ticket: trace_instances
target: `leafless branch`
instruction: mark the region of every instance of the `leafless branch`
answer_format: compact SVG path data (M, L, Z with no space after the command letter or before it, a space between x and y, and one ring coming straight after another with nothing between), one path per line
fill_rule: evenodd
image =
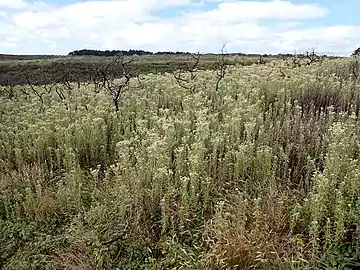
M30 80L26 72L24 72L24 75L27 82L29 86L36 95L37 95L41 102L42 103L44 102L42 96L44 94L41 94L35 89Z
M225 51L226 44L225 43L222 47L219 59L218 58L217 65L216 73L217 79L215 89L217 92L219 89L220 82L223 80L224 76L225 77L228 64L229 64L224 51Z
M322 61L324 57L323 57L320 55L316 54L315 50L313 49L305 51L303 54L296 54L296 51L292 59L292 68L304 66L302 65L308 66L312 65L314 63Z
M14 96L15 96L14 91L14 85L8 84L8 85L1 88L0 89L3 89L7 94L9 99L12 100L13 100Z
M359 64L358 57L355 57L355 61L352 61L349 68L351 74L354 76L355 80L358 80L359 76Z
M318 62L322 60L322 57L320 55L316 54L314 49L310 50L309 52L309 50L305 52L305 53L304 57L307 61L306 65L310 65L316 62Z
M191 84L195 81L197 74L198 69L197 68L199 64L201 56L200 52L199 52L195 54L191 54L191 56L192 60L186 60L185 62L181 61L179 64L179 68L177 72L174 73L174 77L178 85L182 87L183 88L194 91L195 90L195 86ZM190 78L186 78L186 73L190 74ZM186 66L186 68L185 69L182 67ZM190 84L191 86L188 85Z
M283 78L284 77L285 78L286 77L285 73L281 70L281 67L279 67L279 71Z
M135 77L131 72L129 65L134 61L133 57L126 61L124 55L118 55L104 67L99 66L101 65L92 64L92 66L96 72L100 76L99 80L95 77L93 81L95 85L95 90L96 92L100 91L101 87L108 90L112 98L114 107L116 114L119 110L119 103L123 94L124 94L126 90L130 88L134 88L130 86L130 80ZM115 82L116 76L114 73L120 69L122 74L120 76L122 80L121 82ZM138 85L136 88L142 87L140 80L137 75L138 81Z
M257 62L259 64L265 64L266 62L261 54L260 56L259 54L259 58Z

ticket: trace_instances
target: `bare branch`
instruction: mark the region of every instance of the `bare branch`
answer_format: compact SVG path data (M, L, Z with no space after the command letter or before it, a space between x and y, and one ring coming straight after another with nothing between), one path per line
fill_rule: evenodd
M3 89L7 94L9 99L12 100L13 100L14 96L15 96L14 93L14 85L12 85L8 84L8 85L1 88L0 89Z
M358 57L355 56L355 61L351 63L349 68L352 75L354 76L355 80L358 80L359 76L358 77L359 71L359 64Z
M259 58L257 62L257 63L262 65L266 63L266 62L261 54L260 56L259 54Z
M30 80L27 74L26 73L25 71L24 74L24 75L26 79L28 84L32 90L38 97L42 103L44 102L42 96L44 94L39 94L39 92L35 89Z
M222 47L220 57L217 62L218 67L217 68L216 72L217 78L215 89L217 91L219 90L219 86L221 81L222 81L226 74L227 67L229 63L224 52L225 50L226 45L225 43Z
M115 112L117 113L119 110L119 103L124 92L129 88L131 88L130 84L130 80L134 77L131 73L129 66L134 60L133 56L129 60L125 60L125 56L121 54L117 56L104 67L102 67L99 65L92 64L93 69L100 77L99 81L95 75L93 82L95 85L95 92L100 91L101 87L107 90L110 94L112 98ZM120 69L121 71L121 76L120 76L123 81L119 82L115 82L116 76L115 72ZM139 84L137 88L142 87L139 78L138 80Z
M182 61L179 62L179 67L178 71L174 73L174 77L178 85L185 89L194 91L196 86L192 85L191 85L195 80L197 76L197 72L198 70L197 68L200 62L201 56L200 52L195 53L197 54L191 54L191 56L192 60L186 60L186 62ZM190 78L185 77L188 72L190 74ZM183 66L187 66L185 70L184 71ZM191 86L188 85L190 84Z

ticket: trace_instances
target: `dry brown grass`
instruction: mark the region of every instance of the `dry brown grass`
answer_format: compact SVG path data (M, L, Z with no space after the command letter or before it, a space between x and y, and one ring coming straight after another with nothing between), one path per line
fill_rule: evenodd
M63 269L72 270L87 270L96 269L96 265L92 257L91 251L86 245L84 241L79 240L71 243L69 247L54 247L52 251L52 269L57 270Z
M39 222L48 222L56 213L60 211L61 206L58 202L54 188L46 179L44 170L40 165L36 164L26 165L21 167L16 171L6 172L6 167L1 175L0 180L0 194L2 193L6 194L15 191L23 198L21 203L24 215L32 220Z
M278 269L277 265L290 255L292 251L290 231L290 220L289 215L283 208L284 198L280 196L271 195L267 195L259 199L240 199L234 195L224 206L222 215L214 219L208 228L212 239L211 250L209 259L222 269L265 269Z
M51 189L47 189L38 194L33 194L32 198L30 198L24 202L24 210L26 215L37 222L46 222L58 212L60 211L60 205L57 200L54 193Z

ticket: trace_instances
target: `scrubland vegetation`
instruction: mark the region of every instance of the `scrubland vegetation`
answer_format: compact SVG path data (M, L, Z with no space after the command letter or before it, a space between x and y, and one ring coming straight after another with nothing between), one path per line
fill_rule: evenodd
M92 55L79 55L75 53L68 56L46 56L49 58L37 56L0 56L0 85L20 85L27 84L26 75L30 80L33 85L49 84L66 80L85 82L91 81L96 75L94 71L94 65L106 67L112 62L113 57L106 57L105 54L99 56L95 53ZM136 74L160 73L162 74L167 72L171 73L178 69L179 62L188 62L191 57L186 54L170 53L168 54L152 54L135 55L123 54L128 59L133 58L131 65L132 72ZM267 62L289 56L287 55L274 56L270 55L265 56L257 55L228 54L227 57L228 64L251 65L258 62L260 56ZM216 65L218 57L214 54L203 54L197 68L200 70L213 70ZM121 75L121 70L117 69L112 69L111 74Z
M0 268L9 269L351 269L360 263L359 229L360 221L360 128L359 124L360 92L359 63L354 58L322 61L297 67L278 61L260 65L228 67L221 81L215 71L197 71L196 76L183 74L182 84L171 74L160 75L148 74L131 80L121 95L118 112L114 110L114 96L109 93L109 88L86 84L59 85L50 89L43 86L10 86L1 88L0 107ZM117 79L113 85L121 85L121 79Z

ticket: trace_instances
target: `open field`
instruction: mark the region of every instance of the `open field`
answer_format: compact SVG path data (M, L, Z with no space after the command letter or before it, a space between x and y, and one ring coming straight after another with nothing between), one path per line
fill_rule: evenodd
M93 72L94 65L101 66L105 66L114 59L112 57L86 56L44 56L40 57L34 56L4 56L2 60L0 56L0 85L9 85L28 84L25 75L31 78L32 84L40 84L57 82L61 82L65 74L69 74L68 79L74 82L79 81L83 82L88 81ZM191 57L187 55L143 55L141 56L134 56L134 60L130 66L131 70L136 74L141 74L173 72L178 68L180 62L191 62ZM259 60L259 56L255 56L248 55L244 56L236 55L229 55L227 58L230 64L250 65L255 63ZM197 69L204 70L214 69L220 55L211 54L203 54ZM264 61L268 62L276 59L275 56L264 57ZM115 70L112 72L122 74L120 70ZM124 59L130 59L129 56Z
M159 74L145 73L125 84L123 79L113 80L111 86L92 83L71 83L50 88L39 85L11 85L0 87L0 268L7 269L307 269L353 269L360 264L359 228L360 222L360 66L355 58L322 61L296 68L285 61L273 61L263 65L231 65L222 73L215 70L198 70L195 74L183 74L182 84L170 73ZM114 89L122 89L117 109L114 102ZM46 62L63 60L41 60L39 64ZM155 65L149 58L148 65Z

